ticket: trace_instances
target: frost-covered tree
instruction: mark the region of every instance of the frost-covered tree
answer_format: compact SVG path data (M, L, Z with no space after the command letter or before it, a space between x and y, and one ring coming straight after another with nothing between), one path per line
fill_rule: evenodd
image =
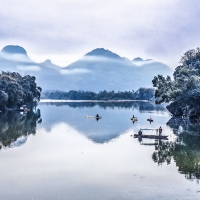
M154 87L157 87L156 92L155 90L156 103L174 102L166 108L173 114L178 115L183 115L185 109L197 107L200 103L200 48L196 48L188 51L184 53L184 54L181 58L180 64L175 70L173 76L173 80L168 76L166 78L161 75L155 76L152 82ZM176 106L179 105L179 108ZM190 115L191 118L191 112ZM197 112L198 108L196 111Z
M18 73L12 72L2 72L0 75L0 111L4 111L9 108L16 108L20 106L25 104L29 107L31 107L35 105L40 99L41 88L36 86L38 85L35 82L36 78L33 76L28 75L24 76L22 76Z
M164 102L169 103L171 101L176 101L181 99L182 93L182 89L180 84L180 87L178 86L176 81L172 81L170 76L167 76L166 78L161 75L156 76L158 77L155 76L153 80L152 79L153 87L157 87L156 92L155 90L156 103L162 103Z

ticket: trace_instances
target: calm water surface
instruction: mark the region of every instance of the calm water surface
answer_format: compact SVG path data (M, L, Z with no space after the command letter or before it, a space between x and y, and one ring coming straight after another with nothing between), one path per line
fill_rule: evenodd
M24 116L18 113L0 114L0 139L1 143L0 158L0 174L1 179L0 186L0 195L2 200L85 200L148 199L153 200L170 199L200 199L200 187L199 183L200 175L200 138L199 127L189 124L178 119L170 121L171 115L166 111L165 106L156 106L152 104L135 102L129 103L40 103L35 113L29 113ZM159 128L160 125L163 129L163 135L169 135L169 141L147 139L140 141L136 138L130 136L137 133L140 128ZM97 113L103 118L99 120L85 118L86 115L96 115ZM134 123L130 120L133 114L138 117L138 122ZM144 131L144 134L156 134L156 131ZM150 124L147 120L151 116L155 122Z

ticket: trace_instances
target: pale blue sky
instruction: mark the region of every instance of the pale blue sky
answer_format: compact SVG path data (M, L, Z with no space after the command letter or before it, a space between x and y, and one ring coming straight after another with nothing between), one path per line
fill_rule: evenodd
M152 58L163 62L167 64L171 67L175 67L180 59L180 57L186 50L200 46L200 1L198 0L103 0L6 0L1 0L0 7L0 49L6 45L11 44L23 46L27 51L30 57L38 62L49 58L56 64L65 66L79 58L83 55L95 48L103 47L112 51L122 56L132 59L139 56L145 58Z

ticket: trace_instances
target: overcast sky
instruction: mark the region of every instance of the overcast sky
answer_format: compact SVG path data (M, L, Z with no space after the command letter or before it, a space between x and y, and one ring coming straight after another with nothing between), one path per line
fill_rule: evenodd
M74 61L93 49L103 47L131 60L135 57L142 57L145 59L150 58L161 61L174 68L178 64L180 57L186 50L200 46L200 0L100 0L5 0L1 0L0 5L0 49L9 44L24 46L30 57L36 61L41 61L50 58L55 64L65 66Z

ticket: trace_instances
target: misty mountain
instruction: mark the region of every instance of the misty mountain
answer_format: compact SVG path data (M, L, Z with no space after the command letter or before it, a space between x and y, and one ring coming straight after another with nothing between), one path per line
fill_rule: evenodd
M143 59L139 57L137 57L133 59L132 62L138 64L139 63L144 64L145 60L146 61L146 62L153 61L152 59L144 59L146 60ZM156 61L154 61L154 62L155 62Z
M100 48L101 49L96 49L88 53L82 58L63 69L61 73L66 74L69 83L69 87L75 90L80 90L78 89L93 91L100 91L106 89L106 90L125 91L123 90L129 91L136 90L141 87L152 87L152 80L155 75L159 74L168 75L172 75L172 69L162 63L154 61L144 61L138 65L128 60L123 58L116 54L111 52L111 51ZM77 73L81 71L83 73Z
M110 91L130 91L139 89L141 87L152 87L152 80L155 75L159 74L168 75L172 75L172 69L162 63L151 60L144 60L142 59L138 62L131 61L112 52L103 48L97 48L86 54L80 59L64 68L62 68L54 64L48 59L41 63L37 63L30 59L25 49L19 46L7 45L9 46L4 47L0 53L0 70L7 71L16 71L22 74L30 74L35 76L37 84L45 90L60 90L64 91L75 90L84 90L97 92L105 90Z
M45 67L50 68L57 70L59 69L60 71L60 67L52 63L50 59L45 60L44 62L40 63L39 64Z
M120 59L118 60L122 59L120 56L108 50L106 50L103 48L99 48L92 50L92 51L86 54L85 53L85 57L94 56L102 57L110 59Z
M25 49L21 47L16 45L17 46L13 45L7 45L9 46L5 46L2 50L3 53L14 54L22 54L26 56L27 56L27 53Z
M43 88L43 89L47 89L49 90L51 89L51 85L56 85L55 89L59 89L57 88L57 83L60 79L59 80L60 72L60 67L53 64L52 64L50 60L46 60L45 62L41 63L37 63L30 59L25 49L21 47L12 45L8 45L1 50L0 55L0 70L5 71L13 71L18 72L25 75L29 74L35 76L37 84Z
M13 45L7 45L9 46L5 46L1 51L1 54L5 59L17 62L20 62L28 64L32 63L33 61L29 58L25 49L21 47L16 45L17 46Z
M137 57L133 59L133 62L143 62L145 60L141 59L143 58Z

